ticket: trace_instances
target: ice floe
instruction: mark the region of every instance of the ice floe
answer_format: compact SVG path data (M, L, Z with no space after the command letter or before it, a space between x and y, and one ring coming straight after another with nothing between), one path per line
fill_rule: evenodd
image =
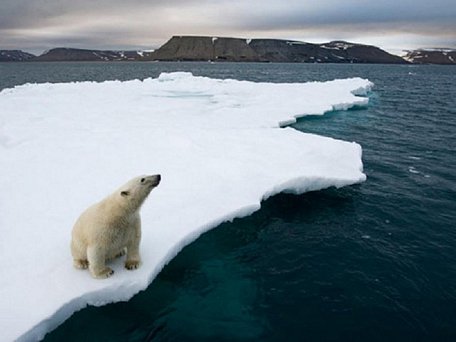
M212 79L184 73L161 74L157 79L55 84L29 84L0 91L0 229L0 259L3 263L0 273L0 329L3 341L35 341L87 304L98 305L128 299L148 285L167 262L202 233L228 220L248 215L259 209L262 200L280 192L301 193L333 186L340 187L365 181L362 170L361 147L357 144L299 132L291 127L279 128L295 121L297 117L367 104L368 99L357 95L365 95L372 85L369 81L357 78L324 82L282 84ZM126 271L120 259L110 265L116 273L107 280L94 280L87 271L73 269L69 246L71 230L77 217L89 205L100 200L135 175L162 174L162 183L149 197L142 209L143 236L141 246L143 265L136 271Z

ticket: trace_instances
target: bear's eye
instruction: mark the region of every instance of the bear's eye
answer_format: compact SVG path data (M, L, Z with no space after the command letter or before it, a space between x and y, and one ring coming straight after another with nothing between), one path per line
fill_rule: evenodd
M144 183L145 182L145 178L142 178L141 181L141 183Z

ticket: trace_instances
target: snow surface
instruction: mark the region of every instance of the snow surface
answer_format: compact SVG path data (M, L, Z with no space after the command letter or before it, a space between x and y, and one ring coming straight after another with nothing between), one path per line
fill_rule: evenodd
M339 49L347 50L347 49L355 46L356 45L344 42L331 42L332 45L328 46L329 45L323 45L320 47L327 49L328 49L341 50Z
M202 233L228 220L248 215L259 209L261 200L280 192L300 193L334 186L339 187L364 181L360 145L278 127L295 121L296 117L367 104L367 98L354 96L366 94L372 85L369 81L357 78L320 83L288 84L258 83L197 77L187 73L163 73L157 79L56 84L29 84L0 91L0 230L0 258L3 262L0 275L0 329L3 341L33 341L41 338L86 304L97 305L126 300L147 287L166 263ZM72 226L82 211L91 204L100 200L134 176L155 173L162 174L162 183L151 194L142 209L143 235L141 246L143 264L137 271L126 271L122 265L123 259L113 263L114 275L106 280L91 279L89 272L73 269L69 245Z
M298 41L287 41L286 44L291 45L289 46L294 45L306 45L309 43Z
M448 48L422 48L424 49L419 49L415 51L420 51L427 52L425 51L432 52L455 52L456 50L456 49Z

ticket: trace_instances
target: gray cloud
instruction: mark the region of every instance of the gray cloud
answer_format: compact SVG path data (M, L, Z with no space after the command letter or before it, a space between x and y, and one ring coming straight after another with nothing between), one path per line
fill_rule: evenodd
M76 1L72 0L2 0L0 7L0 29L6 29L30 27L36 27L51 22L56 22L68 16L77 17L83 23L85 16L92 16L97 15L101 21L105 20L106 16L117 14L127 16L137 10L146 9L150 10L162 8L169 3L177 5L190 2L192 1L176 0L172 1L160 0L156 1L138 0L127 1L113 0L98 0L94 1L86 0L80 0Z
M239 29L260 30L314 29L322 28L327 29L334 26L351 27L383 28L389 30L398 28L411 27L425 31L429 29L437 30L441 27L456 29L456 7L453 0L436 0L432 2L419 0L398 0L369 1L349 0L345 1L325 0L312 5L307 1L293 1L281 6L261 7L264 3L259 6L251 5L245 5L243 11L228 8L225 13L225 18ZM274 1L268 1L264 4L277 3Z
M436 0L432 2L420 0L379 0L375 1L351 0L322 0L318 2L291 0L286 2L273 0L254 1L234 0L209 0L203 1L189 0L96 0L33 0L2 0L0 4L0 48L16 48L40 50L56 46L68 46L94 48L144 48L157 47L174 34L188 34L253 37L297 38L308 40L320 38L335 39L355 38L368 44L374 36L381 44L381 36L385 36L385 44L392 44L391 39L396 36L403 40L405 35L410 38L409 44L456 45L456 7L453 0Z

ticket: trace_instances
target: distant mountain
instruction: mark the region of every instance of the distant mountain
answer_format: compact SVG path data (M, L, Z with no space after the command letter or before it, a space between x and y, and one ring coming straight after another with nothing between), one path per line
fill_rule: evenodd
M407 63L400 57L392 55L374 46L364 45L338 41L322 44L314 44L297 41L270 39L249 39L193 36L174 36L160 48L149 55L146 59L165 61L231 61L236 62L240 61L259 62L278 62L353 63Z
M18 50L0 50L0 62L5 61L198 61L261 62L310 63L369 63L402 64L406 63L421 64L456 64L456 49L423 49L410 51L403 57L393 55L375 46L339 41L333 41L328 43L316 44L291 40L269 39L249 39L202 36L174 36L158 49L154 51L133 51L97 50L66 48L54 48L37 57L31 54Z
M358 63L374 63L397 64L401 64L405 63L401 57L391 54L375 46L351 43L343 41L333 41L329 43L321 44L320 47L327 50L330 50L333 56L343 62Z
M258 57L256 53L245 41L245 39L233 38L200 37L188 36L174 36L167 42L157 50L151 53L148 58L152 60L171 61L232 61L236 62L241 61L258 61Z
M319 45L296 41L292 41L273 39L253 39L251 40L246 40L246 42L257 54L259 61L274 62L323 62L327 56L326 51L319 48Z
M34 55L20 50L0 50L0 62L7 62L22 61L26 61L31 59L35 57Z
M415 64L448 64L446 65L456 64L456 49L418 49L420 50L407 51L407 54L403 58L408 61Z
M33 61L131 61L140 60L149 54L148 52L136 51L120 51L98 50L93 50L69 48L54 48L33 59Z

